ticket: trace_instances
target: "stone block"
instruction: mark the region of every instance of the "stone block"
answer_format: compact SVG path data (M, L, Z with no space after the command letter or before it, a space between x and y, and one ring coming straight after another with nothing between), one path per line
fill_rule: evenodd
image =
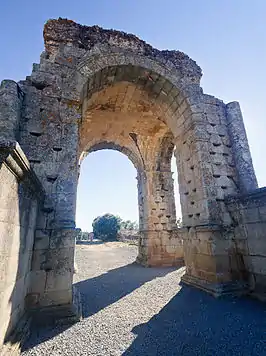
M62 270L58 271L48 271L47 274L45 288L45 292L61 290L71 289L73 280L73 271L65 270Z
M49 248L50 242L50 232L49 230L41 229L36 229L35 234L34 246L34 250L46 250Z
M54 270L59 271L62 269L73 271L74 265L74 248L63 248L59 249L39 250L33 251L32 266L32 271L41 270L49 271Z
M249 263L248 262L249 271L252 272L259 274L264 275L266 274L266 257L262 256L250 256L248 257Z
M266 237L265 235L264 238L250 237L247 242L248 247L248 251L250 255L256 256L257 255L266 257ZM266 231L265 234L266 235Z
M199 254L198 253L192 255L192 260L195 270L207 271L208 272L216 273L216 258L213 256L209 255Z
M235 249L237 254L246 255L250 254L249 253L248 240L246 239L238 239L234 241L235 245Z
M39 305L41 307L54 306L58 306L66 304L71 304L72 302L72 287L71 289L65 290L59 290L46 292L40 296Z
M247 239L248 234L247 233L247 229L245 224L241 224L237 225L234 229L234 239L239 240Z
M43 270L38 270L34 271L30 271L29 274L29 279L30 281L27 290L27 294L36 294L40 296L40 295L44 293L46 280L46 272Z
M33 251L32 262L32 263L31 267L32 271L45 270L45 265L47 261L48 257L49 259L48 250L46 249L39 249ZM50 269L51 267L48 268L48 265L46 269Z
M75 229L62 229L58 230L53 230L50 239L50 248L52 249L65 248L75 248L75 240L78 233L79 232Z
M246 223L252 223L260 221L259 209L254 207L255 208L248 208L243 211L244 218Z

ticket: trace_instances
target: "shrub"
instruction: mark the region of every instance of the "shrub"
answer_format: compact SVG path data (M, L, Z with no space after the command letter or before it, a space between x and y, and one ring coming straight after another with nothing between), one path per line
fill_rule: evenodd
M105 241L109 241L116 240L117 238L117 234L120 229L120 218L111 214L105 214L94 219L92 224L94 236L96 238L101 239Z

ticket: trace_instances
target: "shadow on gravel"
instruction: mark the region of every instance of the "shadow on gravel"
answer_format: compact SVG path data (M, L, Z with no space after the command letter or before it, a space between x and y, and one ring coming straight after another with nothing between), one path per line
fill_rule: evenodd
M97 277L76 283L75 285L79 290L81 294L82 310L83 318L91 316L109 305L117 301L141 286L141 285L156 278L162 277L176 269L177 268L146 268L134 263L132 263L109 271ZM51 339L67 329L72 325L64 325L62 326L41 328L36 330L32 330L30 338L27 341L22 347L22 351L28 350L39 344Z
M242 298L243 299L230 298L216 299L211 296L192 288L184 286L176 296L155 316L147 323L135 327L132 331L137 337L130 347L123 354L123 356L142 356L149 355L172 356L176 355L189 356L229 356L234 355L245 356L266 355L266 309L265 304L250 299Z
M38 345L47 341L60 334L66 330L74 324L68 325L70 324L66 325L61 325L57 326L43 327L36 329L32 329L31 332L29 339L21 346L21 351L22 353L26 351L28 351L37 345Z
M75 285L81 293L82 309L83 318L88 317L96 313L109 305L114 303L141 286L145 283L159 277L162 277L176 269L174 268L146 268L134 263L132 263L109 271L97 277L76 283Z

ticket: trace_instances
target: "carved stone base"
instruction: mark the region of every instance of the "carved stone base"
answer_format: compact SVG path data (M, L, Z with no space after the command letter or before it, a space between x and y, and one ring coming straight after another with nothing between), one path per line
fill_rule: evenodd
M31 312L32 316L32 322L36 325L40 326L51 325L59 325L72 324L78 322L82 319L82 306L79 292L75 286L73 286L73 303L69 304L54 306L49 306L32 310Z
M65 305L61 306L54 306L41 308L36 310L32 311L32 322L34 326L43 326L73 324L81 320L81 315L79 315L77 309L72 305Z
M146 267L168 267L172 266L179 267L184 266L183 242L179 235L179 231L176 229L168 231L166 230L158 231L154 230L144 231L140 231L139 249L139 253L136 262Z
M220 297L228 295L235 296L240 296L248 294L248 285L244 282L239 281L222 283L212 283L201 279L196 277L186 274L181 277L181 283L195 287L204 291L214 296L215 297Z

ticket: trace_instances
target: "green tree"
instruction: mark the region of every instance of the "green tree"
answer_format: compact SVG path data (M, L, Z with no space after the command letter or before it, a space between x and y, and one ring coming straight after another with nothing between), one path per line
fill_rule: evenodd
M94 219L92 225L95 238L101 239L105 241L111 241L117 239L117 234L120 229L121 219L118 217L111 214L105 214Z
M136 221L126 220L122 220L121 223L121 229L130 230L138 230L138 225Z

